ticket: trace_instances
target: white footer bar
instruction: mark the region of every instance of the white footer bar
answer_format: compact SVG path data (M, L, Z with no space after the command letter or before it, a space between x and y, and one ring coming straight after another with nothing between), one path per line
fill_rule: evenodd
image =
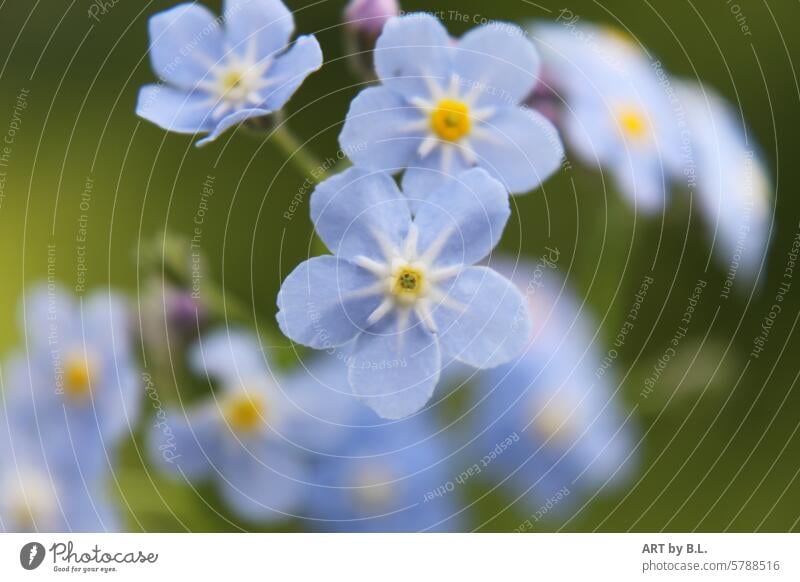
M121 580L161 580L171 576L200 575L202 580L254 580L315 580L357 582L412 582L432 580L462 581L559 580L745 580L800 580L800 536L788 534L337 534L0 534L0 580L92 579Z

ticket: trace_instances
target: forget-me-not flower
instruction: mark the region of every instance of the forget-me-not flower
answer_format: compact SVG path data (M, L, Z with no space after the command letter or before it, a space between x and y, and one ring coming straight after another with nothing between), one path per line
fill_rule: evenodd
M135 359L129 311L124 299L107 289L77 300L61 287L49 284L35 288L26 295L20 315L25 345L23 351L10 359L6 369L7 383L27 405L18 407L17 414L24 417L19 421L31 427L42 441L47 460L52 466L71 471L74 465L87 475L107 470L120 441L132 433L141 413L141 384Z
M598 373L602 359L594 339L594 328L585 312L585 308L570 292L561 278L553 274L537 272L537 268L518 264L513 279L526 287L526 294L537 317L530 344L524 355L510 364L482 374L476 395L474 431L479 435L479 451L497 451L482 472L505 487L533 511L546 507L554 512L571 507L576 499L619 484L629 475L633 464L633 445L631 421L624 415L609 373Z
M226 130L251 118L264 116L281 109L309 74L319 69L322 63L322 52L314 36L300 36L289 48L289 43L295 27L293 16L281 0L224 0L224 27L209 10L195 3L185 3L155 15L150 20L150 54L153 68L163 82L143 87L140 92L137 107L138 115L170 131L191 134L209 132L197 145L202 145L215 139Z
M190 363L194 370L217 382L218 386L210 400L190 406L185 412L172 408L151 431L151 453L161 467L190 481L213 478L217 481L226 504L242 519L272 521L285 518L297 509L303 493L302 483L306 482L305 447L314 442L308 435L310 425L319 426L314 418L305 412L302 403L308 401L301 382L285 381L272 373L255 335L239 330L221 330L202 337L190 352ZM321 389L317 395L325 398ZM309 389L318 387L308 384Z
M55 462L59 455L71 456L69 443L48 441L40 438L35 426L28 423L30 403L14 383L15 374L3 374L4 391L0 413L0 532L91 532L114 531L119 530L119 518L106 489L108 485L105 475L83 473L79 465Z
M670 184L682 171L682 142L671 91L666 76L658 63L651 63L635 41L616 29L585 24L544 23L535 25L531 30L542 53L546 75L565 102L561 125L565 141L585 164L609 170L617 187L639 210L650 213L663 209L666 205Z
M393 172L407 168L403 178L403 189L419 198L431 193L444 181L476 165L484 168L513 193L527 192L537 187L559 167L563 157L563 148L556 129L539 113L519 106L536 84L539 71L539 57L534 46L518 27L503 22L474 28L458 41L453 40L438 19L428 14L412 14L388 20L376 45L373 61L382 85L365 89L353 101L340 137L340 144L357 166Z
M676 81L675 84L691 135L691 155L686 157L687 175L695 175L699 206L712 232L712 239L721 263L734 277L738 271L752 280L756 276L769 246L772 214L772 184L759 147L743 125L741 118L722 97L710 88L686 81Z
M425 414L387 424L375 424L361 414L349 431L349 436L328 454L315 460L305 516L309 527L317 530L341 532L389 532L460 531L458 493L451 487L455 474L444 440L429 416Z
M278 322L283 333L296 342L317 349L346 353L352 391L384 418L401 418L420 410L429 400L438 381L443 361L457 360L477 368L494 367L510 360L523 350L531 323L522 295L512 284L489 268L472 265L487 256L498 242L510 214L508 197L502 185L479 167L463 173L455 181L428 194L423 201L407 198L388 174L353 167L319 185L311 197L311 215L318 234L335 256L318 256L299 265L285 280L278 296ZM416 202L417 209L413 218L409 204Z

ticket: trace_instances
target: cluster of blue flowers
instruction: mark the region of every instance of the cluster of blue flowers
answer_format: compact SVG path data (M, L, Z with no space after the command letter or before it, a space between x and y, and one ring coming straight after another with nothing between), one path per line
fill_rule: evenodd
M534 267L493 256L511 215L510 196L535 190L561 167L565 154L560 135L583 162L609 170L620 191L645 213L666 207L669 185L682 177L697 187L702 209L729 257L734 254L747 273L756 275L768 243L771 206L768 171L727 104L703 86L671 79L630 39L614 31L570 21L532 25L532 34L507 22L480 26L455 40L431 14L394 15L396 3L355 0L347 11L350 25L374 41L374 83L354 97L338 140L353 166L319 182L309 201L315 232L332 254L309 259L290 271L277 296L277 325L288 339L319 352L294 371L282 371L252 329L221 327L192 336L184 351L192 377L205 385L205 396L171 401L147 432L150 463L187 485L213 481L225 507L242 522L263 524L295 518L304 528L331 531L458 531L467 524L461 486L472 477L521 501L534 520L580 511L579 502L629 478L637 457L636 425L624 411L611 374L596 374L602 358L586 309L554 271L532 281ZM28 293L21 312L25 348L3 365L3 413L0 417L0 525L5 531L113 530L122 526L111 498L118 447L139 425L144 390L126 302L109 291L78 300L52 285ZM172 132L206 135L197 145L210 143L232 127L271 121L324 58L315 36L296 37L293 15L280 0L225 0L222 19L196 3L181 4L150 18L150 57L159 82L141 88L136 114ZM467 391L471 408L457 422L444 425L439 411L456 391Z
M100 292L79 301L59 286L47 285L30 291L20 309L21 328L25 338L25 350L8 358L2 369L3 400L0 428L0 522L4 531L93 531L114 530L119 527L119 517L110 499L112 474L118 448L137 426L141 412L140 380L132 340L128 309L122 298L108 291Z
M535 107L546 104L572 151L585 164L607 170L621 193L641 212L649 215L667 209L672 184L689 190L708 226L715 253L724 267L753 281L763 267L772 231L773 189L764 158L738 113L711 88L702 83L672 78L635 39L617 28L587 24L565 9L556 22L531 24L530 30L543 54L543 77L548 80L531 99ZM565 105L553 109L554 98Z

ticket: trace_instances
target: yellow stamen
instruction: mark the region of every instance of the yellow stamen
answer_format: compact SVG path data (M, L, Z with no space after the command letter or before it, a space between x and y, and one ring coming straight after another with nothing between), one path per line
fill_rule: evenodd
M371 510L379 510L388 506L391 502L394 496L394 489L391 483L391 475L386 471L379 467L373 467L359 471L356 476L357 487L355 491L359 502L367 508Z
M628 32L615 26L610 25L601 26L601 29L606 36L620 44L628 47L629 48L638 48L638 46Z
M419 269L408 265L404 265L395 270L392 276L391 291L397 300L403 303L412 303L425 292L425 280L423 272Z
M547 403L541 408L534 411L535 414L533 424L538 435L543 438L550 440L551 443L563 445L570 445L575 435L575 419L579 412L568 409L564 402L560 402L555 398Z
M470 132L472 123L471 122L469 108L465 102L449 99L444 99L439 102L430 117L431 130L441 139L449 141L458 141L464 137Z
M625 107L620 109L617 116L618 122L626 135L631 138L638 139L644 138L648 132L648 125L647 120L641 112L633 108Z
M236 70L231 70L224 75L222 79L222 84L226 91L230 91L236 89L241 83L243 79L244 75L240 71Z
M230 426L237 432L250 433L255 432L264 421L264 415L266 408L264 400L260 396L249 394L242 394L234 397L226 404L225 415Z
M69 399L75 401L82 401L89 397L91 391L92 369L87 359L83 354L67 358L65 363L63 376L64 392Z

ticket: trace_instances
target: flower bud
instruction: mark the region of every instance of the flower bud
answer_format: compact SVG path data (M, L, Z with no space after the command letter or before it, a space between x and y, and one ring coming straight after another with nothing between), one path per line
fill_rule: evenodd
M388 19L399 14L400 9L397 0L351 0L345 9L344 18L347 26L357 33L370 37L374 40L380 35L384 25Z
M372 53L376 42L381 33L386 22L391 18L398 15L400 11L397 0L351 0L344 12L344 33L346 49L349 56L347 61L355 75L366 81L375 81L375 75L373 70Z

